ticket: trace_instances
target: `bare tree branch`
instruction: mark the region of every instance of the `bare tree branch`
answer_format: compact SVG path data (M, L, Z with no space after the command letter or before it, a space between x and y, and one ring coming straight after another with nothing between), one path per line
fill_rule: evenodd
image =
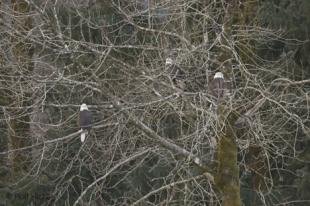
M112 168L108 171L107 170L106 174L101 177L97 179L93 182L82 192L78 198L74 203L73 206L76 206L81 200L86 193L94 186L98 183L103 180L109 175L121 166L141 156L146 154L147 153L153 149L146 149L146 150L138 152L129 157L127 157L123 160L118 163Z

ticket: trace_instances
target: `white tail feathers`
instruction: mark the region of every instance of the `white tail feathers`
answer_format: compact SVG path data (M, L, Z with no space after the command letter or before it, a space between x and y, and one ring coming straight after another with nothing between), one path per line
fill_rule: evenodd
M87 131L83 131L81 134L81 142L84 142L87 134Z

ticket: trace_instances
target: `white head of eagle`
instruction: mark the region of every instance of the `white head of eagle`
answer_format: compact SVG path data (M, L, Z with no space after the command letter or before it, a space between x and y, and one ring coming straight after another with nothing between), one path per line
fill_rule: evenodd
M169 57L167 58L166 59L165 65L168 66L169 66L173 64L173 60Z
M214 79L221 78L219 79L224 79L224 76L222 72L216 72L214 76Z
M92 117L91 113L88 109L87 105L84 103L80 106L79 123L82 130L81 137L81 142L84 142L89 129L91 128L92 121Z

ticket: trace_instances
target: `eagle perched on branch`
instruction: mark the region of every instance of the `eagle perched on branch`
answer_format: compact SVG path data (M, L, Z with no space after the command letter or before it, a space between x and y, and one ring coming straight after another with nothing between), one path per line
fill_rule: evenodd
M88 130L90 130L92 125L92 117L91 113L88 109L87 105L84 103L80 106L79 123L82 131L81 136L81 142L84 142L87 134L88 134Z
M179 89L184 90L185 86L185 72L178 66L176 64L172 59L173 58L168 57L166 60L165 65L171 79L174 86Z
M225 87L224 76L222 72L216 72L213 79L210 83L209 87L209 91L212 96L216 98L217 102L221 99L222 99L224 95Z

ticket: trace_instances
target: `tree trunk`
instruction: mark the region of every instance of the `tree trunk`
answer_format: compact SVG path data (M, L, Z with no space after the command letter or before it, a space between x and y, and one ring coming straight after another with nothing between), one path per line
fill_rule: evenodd
M219 126L221 129L219 136L219 141L217 151L217 159L218 163L217 172L215 179L216 186L220 191L223 206L241 206L240 190L239 177L239 169L237 163L237 159L238 147L236 141L236 137L233 126L236 119L235 115L231 114L228 117L227 114L229 111L225 106L221 106L218 108L219 122Z
M227 206L241 206L239 175L238 161L237 163L238 146L236 140L237 137L235 131L234 126L238 116L223 102L218 108L219 127L220 129L218 136L219 140L217 151L217 160L218 162L217 173L215 177L216 186L221 192L222 205ZM236 49L231 47L233 45L230 39L233 33L233 25L249 25L249 19L253 19L253 15L256 10L256 6L257 2L246 0L241 2L234 0L232 1L227 1L227 5L223 21L224 23L223 28L226 38L221 40L223 46L222 46L219 57L219 62L222 62L221 70L224 74L226 79L230 79L232 75L232 62L229 60L234 58L232 51Z

